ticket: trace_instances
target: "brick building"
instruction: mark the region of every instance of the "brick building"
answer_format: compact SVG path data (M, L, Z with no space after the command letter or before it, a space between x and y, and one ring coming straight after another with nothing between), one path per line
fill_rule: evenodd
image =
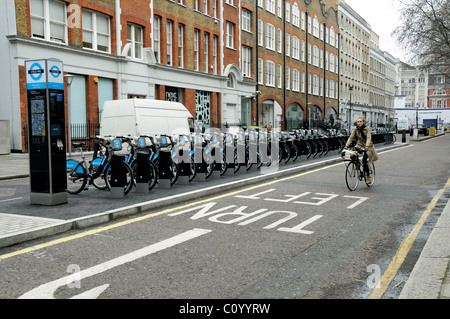
M223 127L230 124L271 126L284 129L305 126L309 119L328 120L337 117L338 82L338 30L336 9L318 0L193 0L7 0L0 5L0 44L5 49L0 52L0 63L7 76L0 78L0 92L7 103L0 110L0 119L9 120L11 129L11 150L26 151L27 115L24 61L30 59L53 57L63 60L66 90L66 122L81 128L71 136L87 137L94 133L87 128L96 127L100 120L104 101L115 99L141 98L179 101L183 103L193 115L207 127Z
M338 36L337 13L335 8L326 6L322 1L292 1L258 0L256 10L258 17L256 47L257 51L258 67L256 78L260 94L258 98L257 123L261 126L267 125L288 129L298 127L306 127L314 120L328 121L337 117L338 95Z

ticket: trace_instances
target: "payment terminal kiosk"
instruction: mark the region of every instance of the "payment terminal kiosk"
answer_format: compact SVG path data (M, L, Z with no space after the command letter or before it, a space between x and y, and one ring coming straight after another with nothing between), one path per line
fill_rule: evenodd
M67 203L66 150L64 94L64 78L62 61L52 58L32 60L25 61L27 93L28 127L30 182L30 204L55 205Z

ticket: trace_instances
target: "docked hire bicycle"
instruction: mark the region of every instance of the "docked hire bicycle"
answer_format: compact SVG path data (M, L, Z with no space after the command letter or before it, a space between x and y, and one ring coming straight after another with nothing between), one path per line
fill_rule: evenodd
M69 158L66 162L67 182L67 192L71 194L77 194L83 190L88 182L93 184L96 188L103 189L110 189L111 167L111 156L113 152L121 149L121 143L119 139L111 138L102 138L98 137L106 149L106 153L103 157L95 159L89 163L86 160L82 147L85 143L72 143L74 147L80 147L82 160L78 161ZM121 162L126 172L126 184L124 188L125 195L132 189L134 176L129 164L124 161Z

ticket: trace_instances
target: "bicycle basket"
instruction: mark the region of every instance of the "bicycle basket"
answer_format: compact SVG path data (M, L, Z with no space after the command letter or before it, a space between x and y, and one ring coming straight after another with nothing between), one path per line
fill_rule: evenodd
M344 150L341 154L342 159L345 161L350 161L356 157L355 151L349 150Z

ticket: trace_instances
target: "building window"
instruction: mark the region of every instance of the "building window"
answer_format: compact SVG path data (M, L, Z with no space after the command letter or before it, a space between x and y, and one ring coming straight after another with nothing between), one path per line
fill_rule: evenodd
M83 38L83 47L86 48L106 52L110 52L110 28L109 17L107 16L93 11L83 10L82 16L83 32L82 36Z
M199 69L199 35L200 33L198 29L194 30L194 48L193 46L194 52L194 70L198 71Z
M299 70L294 68L292 71L292 90L298 92L299 90Z
M300 20L299 11L300 13L297 3L294 3L292 7L292 24L295 26L300 27Z
M275 86L275 65L273 61L267 60L266 63L266 85L269 86Z
M169 65L173 65L173 47L172 43L173 39L173 22L169 20L167 20L166 25L166 34L167 54L167 64Z
M282 66L283 65L279 64L277 66L277 76L278 88L282 88Z
M313 75L313 94L315 95L319 95L319 77L317 75Z
M296 59L299 59L299 55L300 47L299 49L300 42L299 38L297 36L293 36L292 39L292 57Z
M290 67L286 67L285 70L285 88L288 90L290 90Z
M286 52L285 53L286 56L290 56L290 34L286 32L285 39L286 43L285 44L286 48L285 49Z
M242 66L243 76L246 77L251 77L251 68L252 54L252 50L251 48L247 46L243 46L242 49L242 54L243 68Z
M313 65L318 67L319 65L319 48L315 45L313 45Z
M228 48L234 48L234 27L235 27L234 23L228 22L226 24L227 31L226 38L226 44Z
M130 50L128 52L128 56L134 59L142 59L143 41L143 34L142 27L139 26L134 24L127 24L127 43L131 44Z
M318 38L319 38L319 22L317 18L318 17L314 17L313 22L313 35Z
M275 14L275 0L266 0L266 10L271 13Z
M234 82L235 84L234 78L232 74L229 74L227 78L227 87L230 88L234 88L235 86Z
M183 68L184 66L184 25L182 24L178 24L178 67Z
M258 19L258 45L263 46L263 21L260 19Z
M30 0L31 37L35 38L44 39L44 40L67 44L67 15L66 4L62 2L50 0Z
M282 51L282 31L279 27L277 30L277 49L280 54Z
M161 54L160 42L161 36L160 38L161 32L161 27L160 29L161 23L161 19L159 16L155 16L154 19L154 26L153 45L153 49L156 61L159 63L161 62L161 58L160 54Z
M263 59L259 58L258 61L258 84L263 84Z
M203 0L203 13L206 15L208 15L208 0Z
M304 93L305 91L305 80L306 80L305 76L305 72L302 72L301 75L301 92Z
M207 74L208 73L209 65L209 33L205 33L204 36L204 70Z
M266 48L271 50L275 50L275 28L272 24L268 23L266 25Z
M242 9L242 30L246 31L251 32L251 13L250 11L246 9Z
M214 36L213 39L213 73L216 74L217 74L218 60L218 36Z

